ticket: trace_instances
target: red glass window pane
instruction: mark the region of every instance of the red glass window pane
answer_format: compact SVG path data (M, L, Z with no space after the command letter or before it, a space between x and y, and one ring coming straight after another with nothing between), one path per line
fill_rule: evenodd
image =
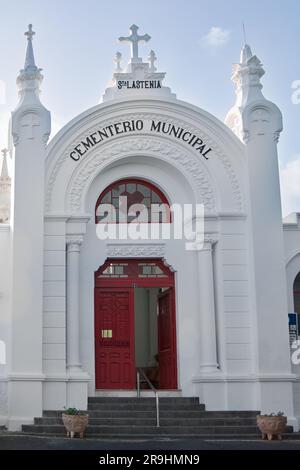
M114 183L107 188L100 196L97 202L96 209L96 223L106 223L111 221L107 217L101 216L100 218L98 209L103 204L107 204L112 203L116 210L117 224L119 220L119 206L124 215L126 212L126 206L123 202L120 207L119 197L123 196L127 198L127 211L134 204L142 204L148 209L148 222L152 222L151 218L151 204L165 204L169 207L168 201L164 194L156 187L146 181L133 179L135 180L122 180ZM159 223L163 222L168 223L170 222L170 211L168 210L163 212L165 213L159 216ZM135 217L126 215L128 223L137 218ZM158 222L157 218L153 222Z

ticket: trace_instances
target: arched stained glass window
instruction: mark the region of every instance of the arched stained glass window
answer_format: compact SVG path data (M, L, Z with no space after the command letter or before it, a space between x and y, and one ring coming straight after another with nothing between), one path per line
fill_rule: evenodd
M170 223L171 219L169 202L164 194L157 187L146 181L139 179L124 179L116 182L107 187L101 194L96 205L96 223L128 223L132 222L145 223ZM111 210L115 212L113 216Z

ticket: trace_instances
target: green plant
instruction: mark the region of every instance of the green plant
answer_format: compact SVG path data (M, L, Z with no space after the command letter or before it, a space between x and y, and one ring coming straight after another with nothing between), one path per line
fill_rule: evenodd
M79 415L86 414L86 412L82 410L80 410L74 407L70 407L68 408L64 407L64 413L68 415Z

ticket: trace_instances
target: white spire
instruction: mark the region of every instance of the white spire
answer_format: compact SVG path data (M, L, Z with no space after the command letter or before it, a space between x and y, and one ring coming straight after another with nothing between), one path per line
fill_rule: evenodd
M17 78L17 83L19 87L20 101L20 105L25 101L27 103L31 102L32 104L39 103L39 88L41 83L43 79L41 72L42 69L37 67L35 63L34 53L33 48L32 39L35 33L32 29L32 24L27 25L29 30L24 33L27 38L27 45L25 61L24 68L20 72Z
M9 177L7 163L7 158L8 150L4 148L1 152L3 156L2 165L0 176L0 223L8 223L10 218L10 202L11 182L11 178Z
M35 34L35 33L32 29L32 24L28 24L28 31L23 34L28 37L27 38L27 48L25 62L24 66L24 70L36 70L37 68L35 63L34 52L33 53L32 39Z
M2 167L0 177L0 179L4 179L9 177L7 163L7 155L8 151L7 149L3 149L2 151L1 149L2 156L3 154Z
M261 90L263 86L260 81L265 72L261 63L257 56L252 54L250 46L245 41L245 43L241 50L239 63L233 64L232 71L232 76L231 78L235 85L236 101L234 105L230 110L225 118L225 122L241 140L243 140L241 118L241 113L246 106L252 102L259 100L265 100Z
M24 33L27 39L27 46L24 67L20 72L17 78L17 83L19 90L19 101L16 108L12 113L11 132L14 145L18 144L20 138L30 140L34 140L36 136L41 135L44 144L47 143L51 130L51 119L49 111L43 105L40 100L40 88L43 78L41 71L42 69L38 68L35 62L32 40L35 33L32 29L32 25L29 23L28 30Z
M237 102L239 106L244 105L255 99L262 98L263 96L261 92L262 86L260 82L261 77L263 76L265 72L259 59L253 54L249 45L245 44L241 50L240 59L240 63L233 65L232 74L232 80L236 87Z
M252 53L251 49L249 45L245 43L242 49L241 48L240 59L240 63L246 65L247 61L252 57Z
M246 64L247 60L251 58L252 56L252 52L250 47L247 43L246 35L246 31L244 22L242 23L243 31L243 35L244 45L242 48L240 55L240 63L242 64Z

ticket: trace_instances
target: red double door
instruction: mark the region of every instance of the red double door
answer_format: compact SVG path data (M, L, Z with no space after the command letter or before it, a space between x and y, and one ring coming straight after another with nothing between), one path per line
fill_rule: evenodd
M95 349L96 389L134 389L136 384L134 312L134 287L117 287L107 288L95 287ZM174 288L170 287L158 296L158 345L160 389L177 389L176 343L175 320Z

